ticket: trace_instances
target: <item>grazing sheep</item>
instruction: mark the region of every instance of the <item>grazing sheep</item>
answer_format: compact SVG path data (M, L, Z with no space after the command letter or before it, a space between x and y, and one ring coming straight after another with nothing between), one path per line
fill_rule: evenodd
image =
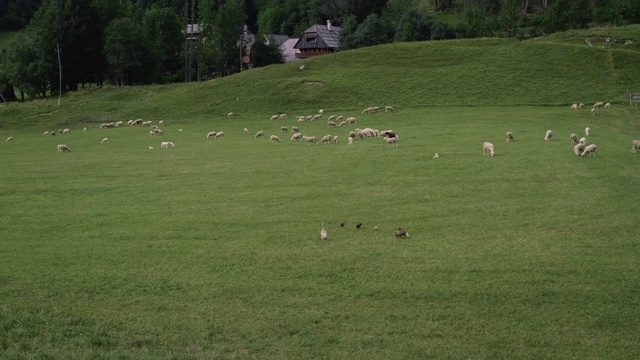
M161 129L157 128L153 130L154 134L157 135L164 135L164 133Z
M286 119L288 116L288 114L284 113L282 114L280 114L278 118L281 119Z
M506 141L509 142L514 140L514 136L512 132L507 132L506 135Z
M87 132L87 128L85 128L87 127L83 128L83 132L87 133L85 132Z
M604 102L597 102L593 105L593 109L596 109L603 106L604 104Z
M51 136L55 136L56 134L56 132L55 131L51 131L50 134Z
M492 158L494 155L494 146L492 143L488 142L484 142L483 145L483 156L487 154L489 154Z
M385 106L385 112L393 112L394 110L395 109L391 106Z
M338 127L341 127L347 124L347 122L345 121L341 121L338 125Z
M291 138L291 141L296 141L301 139L303 135L302 133L298 132L296 133L294 133Z
M329 121L327 122L328 126L332 127L336 127L338 125L334 122L336 121Z
M217 132L215 136L215 140L216 139L220 138L224 136L224 132Z
M333 141L334 143L338 143L338 136L337 135L333 137Z
M317 145L317 140L315 136L302 136L302 140L305 141L305 142L307 146L311 143L315 143L313 144Z
M270 142L275 143L273 142L278 142L279 144L280 140L279 137L275 135L271 135L270 138Z
M228 118L234 117L236 115L232 112L229 112L227 115Z
M160 120L159 123L159 125L163 125L164 124L164 120ZM120 121L119 121L120 123L122 122ZM117 123L116 124L117 126Z
M550 141L552 137L552 135L553 135L551 130L547 130L545 136L544 140L546 141Z
M439 154L437 153L435 153L433 157L433 159L438 159L439 158Z
M591 110L591 114L594 115L595 115L596 111L596 108L592 108Z
M43 136L48 136L49 135L49 131L45 131L43 134Z
M357 135L355 131L350 131L349 135L347 135L351 138L355 138Z
M590 136L590 129L591 128L587 127L585 129L585 136Z
M66 128L60 133L65 134L70 134L71 132L72 131L68 128Z
M576 110L578 110L578 104L572 104L571 107L571 109Z
M590 156L592 153L594 157L597 155L597 147L595 144L591 144L584 148L584 149L581 155L581 156L585 157L586 156Z
M57 147L57 151L60 152L70 152L70 150L68 146L64 144L58 144Z
M9 136L11 137L9 137L6 139L6 143L12 143L13 141L13 137Z
M101 143L105 144L103 143L108 143L109 139L107 138L103 138L101 142Z
M312 121L317 121L321 120L322 114L317 114L312 117Z
M175 144L172 142L161 142L161 146L162 148L166 148L175 147Z
M409 233L404 230L400 227L398 227L398 229L394 232L394 236L398 238L403 237L410 238L410 237Z
M275 120L279 119L279 115L275 115L271 116L270 120Z
M216 131L212 131L207 134L207 139L211 138L215 138L215 137L217 133Z
M255 134L255 138L263 138L264 134L264 131L259 131Z
M156 135L155 134L154 131L150 130L152 131L149 131L149 135L152 136Z
M245 129L243 130L245 135L248 134L249 134L249 130L247 128L243 128Z
M579 143L586 144L586 139L587 138L584 137L580 138Z
M321 138L321 143L330 143L332 138L332 135L328 134L330 135L326 135Z
M632 145L632 152L635 153L637 149L640 149L640 140L633 140Z
M318 111L319 115L323 115L324 111L325 110L321 109Z
M356 124L357 122L357 118L354 117L350 117L346 119L346 123L349 124Z
M283 126L279 129L281 129L281 132L288 132L288 128L285 126Z
M582 103L581 102L578 106L579 109L581 109L585 107L586 106Z
M354 138L352 137L348 137L348 144L350 145L354 144L353 143Z
M577 156L581 154L585 147L585 144L583 143L578 142L574 147L574 152Z
M398 147L398 138L396 137L386 137L384 138L386 142L389 147Z
M570 136L570 140L573 145L576 145L574 144L578 143L578 141L577 134L573 133Z
M341 121L345 118L343 117L345 116L341 115L339 116L334 120L337 122Z
M609 103L607 103L602 107L607 108L611 108L611 104Z
M322 223L321 234L321 238L322 240L326 240L328 238L328 234L326 229L324 225L324 223Z
M114 123L114 127L119 127L123 126L123 121L118 121ZM162 122L164 121L160 121L160 124L164 123Z
M294 126L293 128L292 126L292 132L296 133L294 132L300 132L298 127Z
M334 122L336 118L336 115L332 115L326 120L331 121L333 120Z

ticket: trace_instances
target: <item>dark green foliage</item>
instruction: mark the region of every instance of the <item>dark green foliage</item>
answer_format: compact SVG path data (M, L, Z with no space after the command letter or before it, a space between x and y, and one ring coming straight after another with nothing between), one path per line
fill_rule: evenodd
M396 29L394 40L396 42L400 42L423 41L431 39L431 29L434 21L413 9L405 13L405 14L400 21Z
M262 41L262 37L258 37L258 39L253 46L251 50L251 62L254 67L260 67L269 65L274 64L279 64L284 63L284 58L281 50L278 44L274 42L272 42L268 45Z
M145 37L140 35L144 33L143 27L129 18L114 19L106 29L105 51L113 76L112 80L116 83L122 85L133 85L139 83L148 83L157 72L158 64L152 54L151 46Z
M168 8L154 8L147 11L144 18L143 23L147 38L151 46L153 55L160 66L160 71L155 75L158 76L162 73L174 73L178 71L181 65L180 60L176 55L181 53L184 42L183 25L178 15Z
M391 42L392 38L389 34L393 32L389 28L387 23L383 22L377 15L371 14L360 24L357 27L354 32L350 33L341 34L341 39L340 50L346 50L377 45ZM351 29L353 25L349 25L349 29ZM345 32L344 28L341 32Z
M548 33L567 30L568 29L579 29L586 28L590 20L590 0L556 0L552 5L550 11L546 14L545 31Z
M0 31L5 30L18 30L24 28L29 22L41 4L43 0L0 0Z

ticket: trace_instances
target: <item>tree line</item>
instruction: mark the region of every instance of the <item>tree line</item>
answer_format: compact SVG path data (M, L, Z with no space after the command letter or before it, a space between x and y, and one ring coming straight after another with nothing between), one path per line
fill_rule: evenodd
M76 90L80 87L107 82L119 85L126 85L199 80L236 73L247 68L244 58L247 32L257 34L250 61L256 66L284 62L278 46L262 44L262 34L281 34L297 37L312 24L323 24L328 20L341 27L340 51L385 43L493 36L525 38L575 28L584 28L594 23L620 25L640 22L640 1L634 0L431 0L427 2L418 0L0 0L0 31L22 29L6 49L0 49L0 90L5 99L15 98L15 91L24 99L25 94L32 98ZM456 22L449 25L439 21L432 15L445 11L455 15ZM186 29L198 30L196 35Z

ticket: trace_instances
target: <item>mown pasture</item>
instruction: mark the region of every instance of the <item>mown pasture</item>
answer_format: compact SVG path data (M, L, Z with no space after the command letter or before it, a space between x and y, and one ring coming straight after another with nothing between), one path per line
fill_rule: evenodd
M0 350L3 358L178 358L369 358L536 359L637 358L640 352L636 334L640 328L638 216L639 154L631 154L631 139L640 137L637 110L619 103L592 116L588 109L573 112L568 106L445 107L397 108L395 112L362 115L359 108L324 112L357 116L358 125L333 129L324 121L299 123L294 119L270 121L271 113L186 122L166 120L164 137L149 137L148 128L132 127L99 130L99 122L76 124L69 136L42 136L51 126L4 129L2 135L13 135L15 142L0 147L0 265ZM370 138L347 145L346 134L355 127L394 128L401 140L398 148L388 148L381 139ZM280 126L299 126L306 135L338 134L340 143L311 146L289 141L290 133L280 133ZM586 125L593 130L588 142L599 145L597 158L575 157L568 134L582 134ZM257 130L281 136L281 144L252 137ZM496 157L482 157L483 141L494 142ZM395 239L391 234L400 225L411 234L411 239ZM330 239L320 241L320 223L326 222ZM206 139L207 131L225 131L223 139ZM56 143L69 144L71 153L56 153ZM504 132L514 131L516 142L505 143ZM555 131L552 142L542 141L547 128ZM174 149L160 149L160 141L174 141Z

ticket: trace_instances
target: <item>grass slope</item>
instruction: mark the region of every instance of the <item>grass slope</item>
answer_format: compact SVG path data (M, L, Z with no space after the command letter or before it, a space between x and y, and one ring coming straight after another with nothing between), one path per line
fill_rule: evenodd
M612 80L568 100L542 101L533 106L499 88L493 102L467 89L481 106L432 106L447 96L398 92L386 74L400 76L406 88L428 82L408 75L415 68L377 67L372 59L358 68L336 60L330 72L329 60L345 59L355 51L305 62L312 77L293 66L275 66L201 84L99 90L67 95L59 109L48 100L1 107L2 134L16 139L0 145L0 358L235 359L355 358L380 359L532 359L639 358L640 298L638 235L640 231L638 157L630 152L631 140L640 137L637 110L621 102L592 116L588 110L572 111L563 102L588 102L618 88ZM355 127L328 128L325 122L269 121L273 112L314 113L320 107L332 113L358 116L357 126L397 130L401 140L398 149L388 149L380 139L358 140L347 146L346 134ZM485 63L528 48L569 49L604 55L608 51L554 43L532 44L498 40L479 40L478 62ZM149 137L148 128L128 127L105 130L87 118L101 114L166 120L164 137ZM441 66L466 63L446 79L461 88L490 89L471 70L478 69L472 60L441 60ZM279 128L297 126L307 135L338 134L339 144L311 146L289 141ZM543 88L559 94L564 91L553 79L569 84L569 75L541 73L530 78L533 98L544 99ZM568 139L570 132L581 133L586 125L593 129L588 141L599 145L596 158L575 157ZM473 53L455 41L433 59ZM396 112L360 115L363 105L396 105ZM282 136L278 145L250 135L259 130ZM43 137L42 132L66 125L72 129L71 135ZM480 155L483 140L496 144L495 158ZM410 232L411 239L393 239L392 232L400 225ZM325 81L325 85L286 86L304 79ZM329 93L350 81L353 85L353 99L348 92ZM319 241L320 223L327 223L329 241ZM225 131L223 139L205 139L210 130ZM62 141L73 150L62 155L53 149ZM176 142L174 149L159 149L160 140ZM504 143L505 131L514 131L516 142ZM548 128L556 134L551 142L541 140ZM394 46L377 48L389 56ZM617 51L613 58L625 57L629 51ZM424 65L415 72L424 75L430 67ZM228 111L238 112L237 118L225 118ZM327 98L338 103L333 107L324 106ZM569 70L577 76L583 68Z
M56 124L69 125L105 116L116 119L145 118L164 118L183 121L219 118L230 112L248 116L257 114L308 111L322 108L333 111L363 108L374 105L391 105L405 108L412 107L455 105L499 105L503 106L544 105L567 105L577 102L590 103L604 101L620 104L627 101L626 93L640 90L640 70L637 66L637 52L634 47L604 49L573 43L573 37L520 41L508 39L480 39L391 44L338 53L304 61L256 69L225 78L200 83L124 88L106 88L70 94L64 97L62 106L58 107L55 99L33 102L28 106L13 104L0 107L1 126ZM630 27L625 33L637 33L640 41L640 28ZM305 70L297 70L302 63Z

